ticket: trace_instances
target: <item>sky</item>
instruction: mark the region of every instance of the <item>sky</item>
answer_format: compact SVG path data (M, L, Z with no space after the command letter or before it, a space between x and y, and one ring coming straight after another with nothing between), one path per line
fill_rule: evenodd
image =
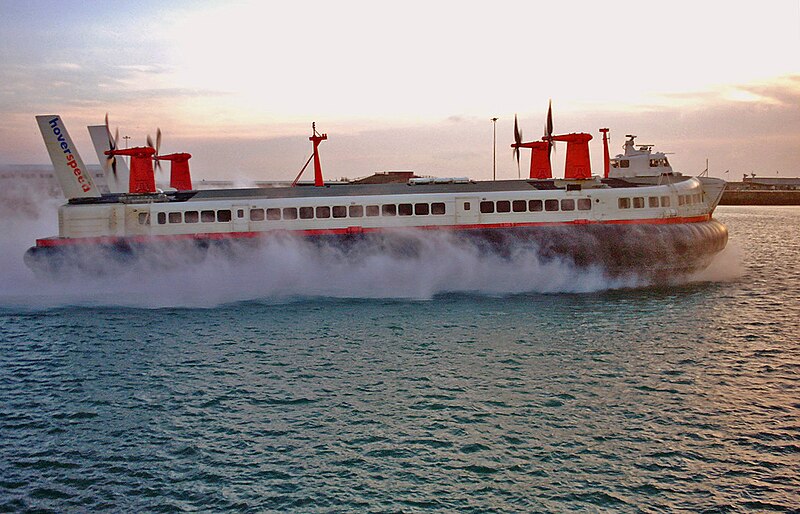
M330 137L320 148L325 178L360 177L384 170L413 170L422 175L492 178L493 117L497 117L497 178L514 178L518 172L511 150L515 114L528 141L542 136L548 101L552 99L555 133L590 132L594 173L602 172L601 126L611 128L611 154L620 153L625 134L638 134L638 141L670 153L675 170L694 175L708 166L710 175L738 181L744 172L767 176L800 176L800 1L562 1L556 2L354 1L254 2L246 1L0 1L0 164L43 164L49 161L33 116L60 113L87 164L96 162L85 125L101 124L106 113L133 147L160 127L164 135L161 153L189 151L194 178L237 180L292 180L309 156L311 123ZM563 174L564 147L556 149L554 175ZM530 157L523 153L522 174Z

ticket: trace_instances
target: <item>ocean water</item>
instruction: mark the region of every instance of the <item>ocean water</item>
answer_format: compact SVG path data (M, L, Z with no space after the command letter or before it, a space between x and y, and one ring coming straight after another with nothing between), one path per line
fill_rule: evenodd
M511 260L460 254L435 238L419 260L408 262L375 256L351 262L332 252L314 253L289 241L266 249L253 261L233 265L220 258L165 273L141 268L109 279L72 275L57 283L32 276L20 259L34 238L55 233L51 206L1 217L0 229L0 511L65 511L156 512L162 511L311 512L691 512L798 511L800 499L800 208L720 207L716 215L730 230L729 246L706 272L671 286L652 286L630 279L611 280L558 263L541 264L523 256Z

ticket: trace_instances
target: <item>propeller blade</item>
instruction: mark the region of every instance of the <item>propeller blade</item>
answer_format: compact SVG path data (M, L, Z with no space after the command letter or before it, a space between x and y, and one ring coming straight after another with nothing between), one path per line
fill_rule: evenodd
M548 156L553 149L554 151L554 145L552 141L553 130L552 107L552 102L553 101L549 100L548 107L548 111L545 130L548 143Z
M153 142L151 136L148 134L146 138L146 144L148 147L152 147L154 148ZM157 155L157 152L156 153Z
M160 147L162 134L160 128L157 128L156 143L156 148L155 146L156 154L157 155L161 154L160 153Z
M518 145L522 144L522 132L519 130L517 116L515 113L514 126L514 134L515 144ZM514 156L516 160L518 169L518 176L521 176L520 159L520 153L519 146L514 146Z

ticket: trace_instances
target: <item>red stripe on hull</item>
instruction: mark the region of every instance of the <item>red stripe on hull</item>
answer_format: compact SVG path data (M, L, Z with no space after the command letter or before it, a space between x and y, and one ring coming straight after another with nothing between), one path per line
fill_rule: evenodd
M665 225L699 223L711 220L711 214L691 217L656 218L625 220L607 220L599 221L582 219L565 222L544 222L444 225L381 228L352 227L332 229L286 230L255 231L223 233L210 233L116 237L108 236L76 238L51 237L36 240L36 247L53 247L73 245L113 244L126 243L149 243L180 240L206 240L251 239L278 233L305 236L339 235L414 230L462 230L565 226L580 225Z

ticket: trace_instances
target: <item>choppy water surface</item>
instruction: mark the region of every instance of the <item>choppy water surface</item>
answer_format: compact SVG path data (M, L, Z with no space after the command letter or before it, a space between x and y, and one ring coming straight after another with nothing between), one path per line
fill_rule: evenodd
M294 511L513 512L588 510L635 512L776 510L791 511L800 505L800 307L800 208L728 207L717 211L732 233L728 251L697 281L671 287L628 288L561 269L521 268L521 280L489 263L460 263L448 280L472 281L462 288L439 279L442 269L394 269L381 276L379 263L367 264L368 281L343 265L310 271L287 256L281 279L257 275L237 281L233 270L179 276L174 283L143 278L118 284L53 286L29 275L16 261L33 235L16 225L4 224L0 325L0 511L45 510L173 511L178 510ZM293 282L302 296L291 296Z

